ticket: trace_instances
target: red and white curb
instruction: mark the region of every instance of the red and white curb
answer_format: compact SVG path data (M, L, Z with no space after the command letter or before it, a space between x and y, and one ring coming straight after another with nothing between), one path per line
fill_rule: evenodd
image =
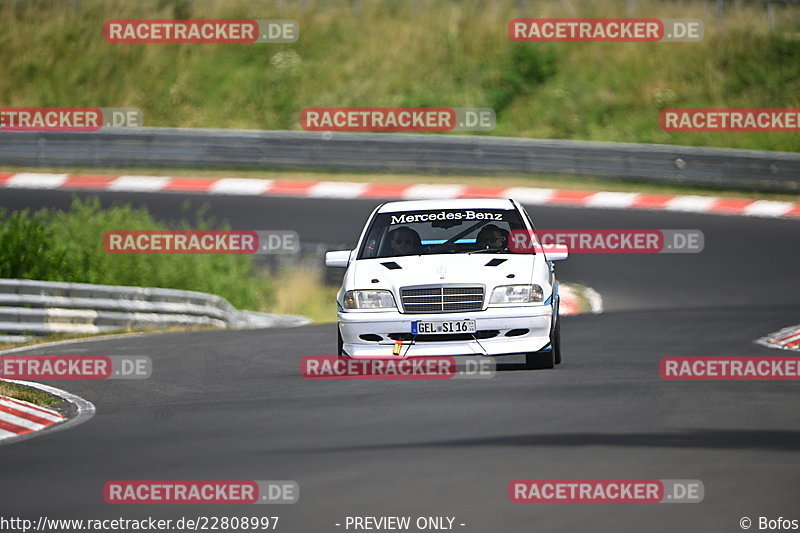
M53 410L0 395L0 445L7 444L34 437L45 431L49 433L63 430L87 421L93 417L96 411L95 407L91 402L80 397L52 386L27 381L6 379L5 381L37 389L58 397L74 405L74 415L67 417ZM14 349L1 352L0 354L20 351L23 349Z
M800 351L800 325L794 325L770 334L755 341L758 344L771 348Z
M223 178L219 179L129 175L113 176L73 174L17 173L0 173L0 188L115 191L124 192L179 192L221 195L272 196L347 199L365 198L386 199L512 198L528 205L551 205L622 209L662 210L666 211L800 219L800 203L725 197L589 191L524 187L505 187L450 184L405 184Z
M27 434L42 430L59 423L63 422L66 418L58 412L31 403L10 398L0 395L0 440Z

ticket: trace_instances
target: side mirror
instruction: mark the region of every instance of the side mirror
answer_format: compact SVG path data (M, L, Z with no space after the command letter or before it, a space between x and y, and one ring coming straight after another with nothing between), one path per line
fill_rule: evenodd
M568 258L568 247L564 245L551 245L543 247L547 261L557 261L564 260Z
M339 250L327 252L325 258L326 266L331 267L337 267L346 268L349 264L350 260L351 250Z

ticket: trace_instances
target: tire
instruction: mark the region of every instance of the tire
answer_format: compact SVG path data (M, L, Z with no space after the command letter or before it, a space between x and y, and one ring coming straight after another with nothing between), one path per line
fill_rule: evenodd
M561 320L557 318L556 322L556 326L551 340L552 350L554 357L554 364L561 364L560 335L560 328Z
M555 328L551 334L550 341L551 349L548 351L532 352L524 354L526 358L525 369L552 369L557 364L561 364L560 337L560 326L561 320L557 317Z
M531 352L525 354L526 361L525 364L525 368L530 370L551 369L555 367L555 361L554 352L552 349L545 352Z
M343 348L343 340L341 335L341 331L339 329L337 324L337 354L339 358L342 358L345 354Z

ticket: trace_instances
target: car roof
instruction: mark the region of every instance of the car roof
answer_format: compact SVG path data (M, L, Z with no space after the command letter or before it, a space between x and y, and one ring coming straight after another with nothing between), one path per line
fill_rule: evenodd
M415 211L422 211L444 209L502 209L507 210L514 209L514 206L510 199L484 198L471 198L469 199L423 200L400 201L387 203L381 206L378 212L381 213L392 212Z

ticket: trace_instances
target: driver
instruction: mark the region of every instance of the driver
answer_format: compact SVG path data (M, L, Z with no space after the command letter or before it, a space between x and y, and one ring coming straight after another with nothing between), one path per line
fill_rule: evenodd
M483 227L478 234L476 238L476 244L479 248L483 249L487 248L492 249L506 249L508 242L508 232L492 224L490 224Z
M404 226L391 231L389 235L389 241L391 248L392 254L396 256L418 254L421 250L421 240L419 234L411 228Z

